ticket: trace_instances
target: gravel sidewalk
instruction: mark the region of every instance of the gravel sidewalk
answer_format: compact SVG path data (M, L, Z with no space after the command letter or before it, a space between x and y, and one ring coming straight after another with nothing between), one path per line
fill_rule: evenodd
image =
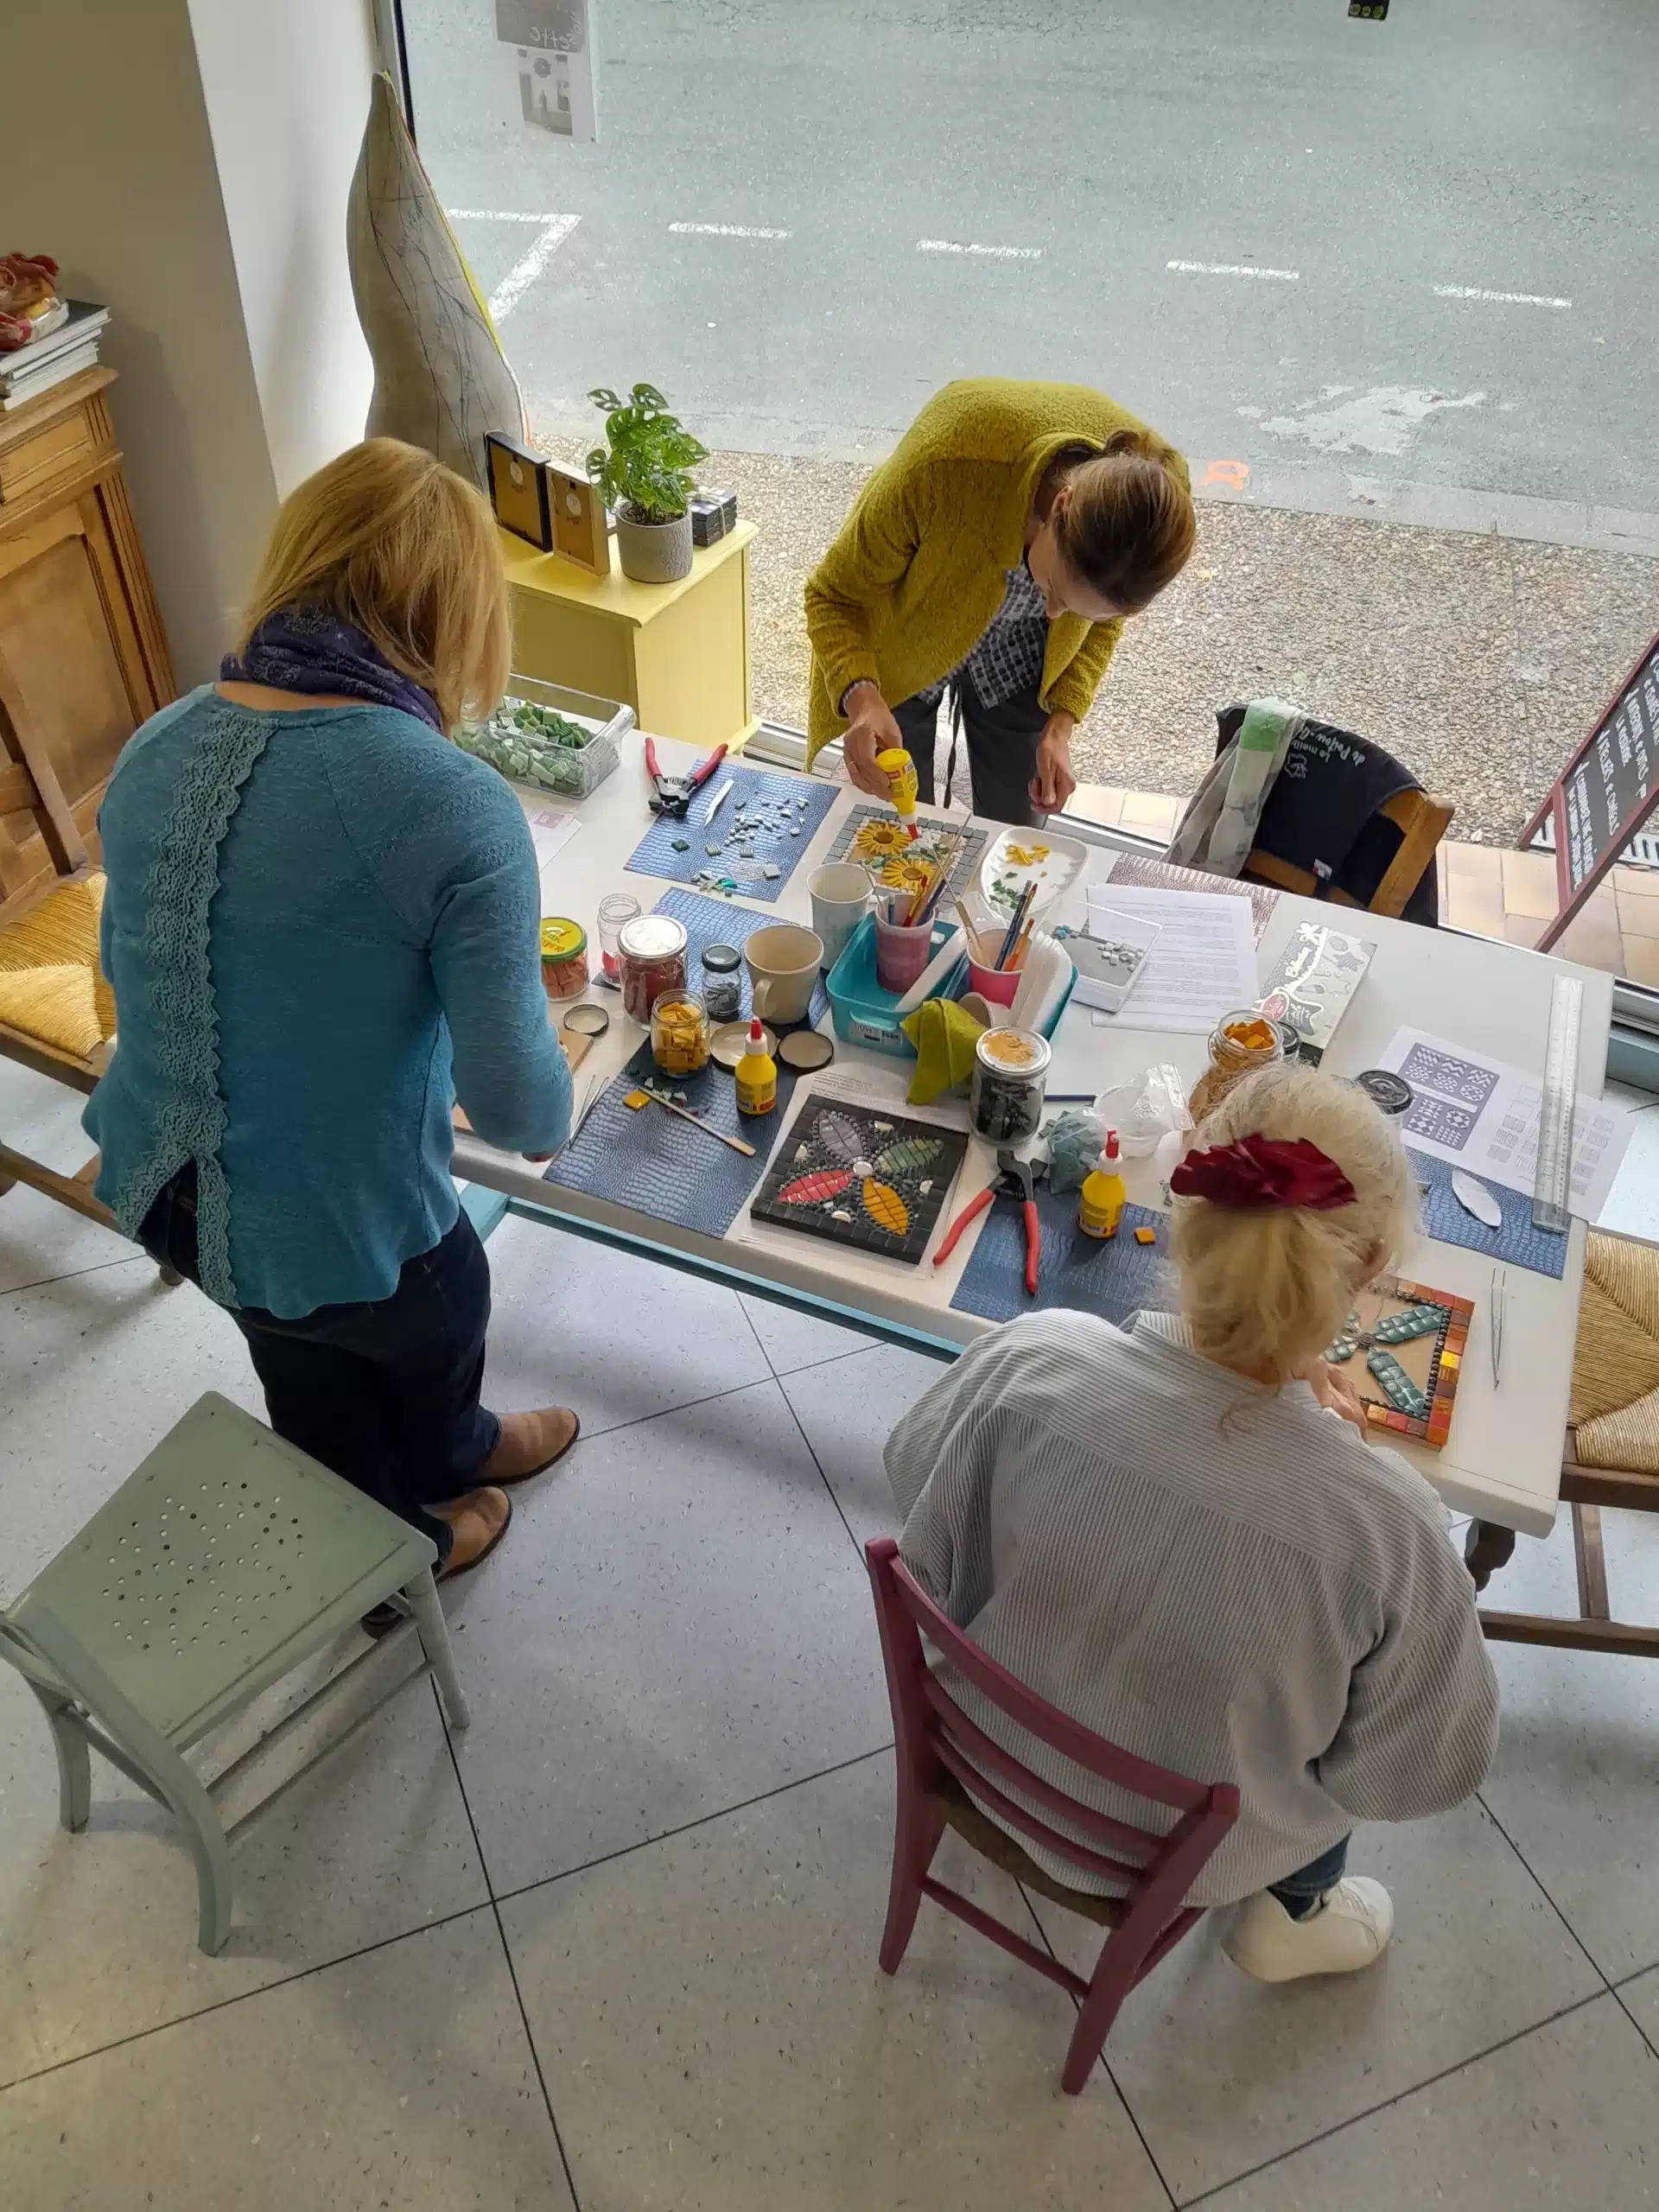
M1436 792L1457 803L1456 838L1508 844L1659 622L1659 561L1508 539L1257 507L1230 501L1200 501L1198 548L1188 568L1149 612L1131 622L1073 749L1080 779L1185 797L1214 753L1215 709L1236 698L1277 696L1387 744ZM752 557L752 654L756 712L804 727L808 657L801 611L801 588L869 471L849 462L720 452L700 472L705 483L737 489L741 512L760 529ZM573 442L539 441L568 466L581 460Z

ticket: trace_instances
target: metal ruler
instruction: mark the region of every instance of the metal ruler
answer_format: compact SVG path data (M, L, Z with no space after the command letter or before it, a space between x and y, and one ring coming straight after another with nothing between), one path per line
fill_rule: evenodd
M1570 1187L1573 1154L1573 1129L1584 987L1578 977L1559 975L1553 982L1531 1216L1535 1228L1561 1234L1570 1227Z

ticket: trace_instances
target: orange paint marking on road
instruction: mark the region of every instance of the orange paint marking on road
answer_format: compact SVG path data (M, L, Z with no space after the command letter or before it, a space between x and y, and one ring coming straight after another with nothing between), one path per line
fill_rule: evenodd
M1248 484L1250 472L1248 463L1235 460L1215 460L1209 462L1200 480L1205 485L1213 484L1221 485L1236 491L1243 491Z

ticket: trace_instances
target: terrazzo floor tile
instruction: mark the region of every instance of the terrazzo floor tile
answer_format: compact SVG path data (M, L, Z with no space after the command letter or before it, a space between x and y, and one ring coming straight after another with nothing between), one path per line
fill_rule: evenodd
M882 1463L887 1436L903 1414L949 1371L940 1363L896 1347L879 1346L847 1359L788 1376L783 1387L860 1548L874 1535L897 1532L901 1522Z
M1434 1821L1361 1828L1353 1848L1352 1871L1382 1878L1393 1892L1398 1917L1393 1945L1376 1967L1362 1974L1276 1986L1257 1984L1236 1968L1221 1950L1222 1915L1211 1915L1127 2001L1106 2050L1112 2074L1178 2200L1217 2186L1534 2025L1602 1986L1599 1978L1499 1831L1472 1802ZM1040 1898L1035 1909L1059 1955L1081 1971L1098 1950L1092 1929Z
M130 1258L134 1248L111 1230L87 1220L22 1184L0 1194L0 1293ZM61 1173L74 1174L95 1149L79 1125L85 1098L13 1063L0 1058L0 1141Z
M572 2212L572 2202L493 1913L482 1910L20 2085L0 2095L0 2202L22 2211L129 2212L145 2205L175 2212L292 2212L293 2208L421 2207L421 2212Z
M0 1602L17 1593L119 1485L203 1391L214 1389L263 1417L263 1399L241 1338L229 1317L188 1284L166 1289L149 1258L140 1255L0 1297L0 1433L4 1478L0 1484Z
M488 1240L493 1302L484 1400L499 1412L566 1402L575 1407L590 1436L766 1378L772 1370L732 1292L647 1261L534 1223L508 1217Z
M197 1948L197 1890L190 1852L172 1817L93 1753L92 1821L77 1836L57 1827L57 1771L45 1719L11 1670L0 1675L0 2082L213 2005L480 1904L488 1891L429 1683L410 1682L233 1841L234 1921L226 1949L210 1959ZM230 1805L232 1818L401 1680L415 1662L407 1641L388 1644L329 1707L307 1718ZM323 1678L321 1661L271 1694L209 1754L213 1771L251 1740L259 1715L269 1717Z
M496 1559L455 1586L448 1605L474 1707L474 1723L456 1749L487 1866L499 1892L537 1881L868 1751L888 1740L889 1723L868 1580L775 1381L618 1432L583 1440L547 1484L519 1491L514 1528Z
M882 1756L507 1903L503 1921L583 2211L817 2212L903 2206L907 2212L1165 2211L1168 2202L1108 2081L1066 2099L1058 2080L1075 2016L1065 1994L926 1903L898 1976L884 1977L875 1961L887 1890L893 1805L892 1764ZM1010 1923L1028 1928L1015 1885L945 1840L939 1870Z
M1206 2212L1631 2212L1659 2203L1659 2064L1611 1996L1603 1997L1205 2200Z
M1481 1794L1575 1934L1609 1979L1617 1980L1659 1961L1659 1668L1638 1659L1500 1643L1491 1647L1503 1694L1503 1717L1497 1758ZM1573 1614L1577 1609L1569 1522L1564 1511L1548 1541L1520 1538L1513 1560L1489 1583L1484 1602L1500 1610ZM1604 1545L1613 1614L1639 1622L1659 1622L1659 1528L1649 1516L1609 1511L1603 1513Z
M742 1295L741 1301L773 1372L780 1376L824 1361L836 1359L868 1348L873 1340L861 1332L753 1296Z

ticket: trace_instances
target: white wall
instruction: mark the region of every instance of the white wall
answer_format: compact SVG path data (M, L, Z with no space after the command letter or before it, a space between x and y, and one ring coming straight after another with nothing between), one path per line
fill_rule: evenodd
M369 0L188 0L252 365L278 496L363 434L373 375L352 300L345 245L345 206L366 115L375 62Z
M367 106L372 55L365 0L33 0L5 10L6 136L1 249L49 252L60 261L67 289L112 308L100 350L120 377L108 397L181 685L212 677L283 493L362 431L371 380L344 269L345 197Z

